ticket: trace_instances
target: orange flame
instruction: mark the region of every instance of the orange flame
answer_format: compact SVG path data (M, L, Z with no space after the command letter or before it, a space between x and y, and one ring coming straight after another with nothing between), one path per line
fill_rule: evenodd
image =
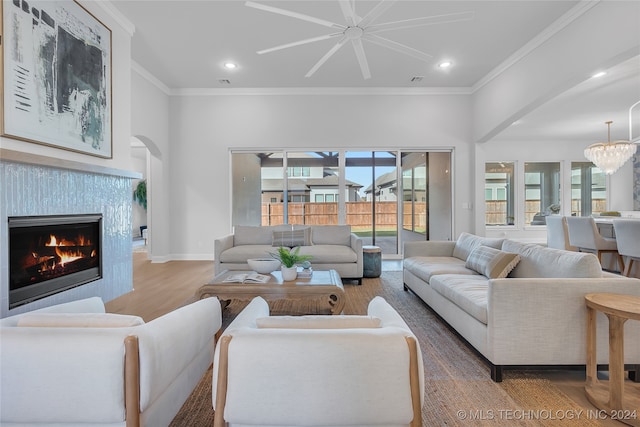
M60 258L59 264L62 266L69 262L72 262L76 260L84 257L80 250L72 251L66 251L59 248L61 247L56 247L56 253Z

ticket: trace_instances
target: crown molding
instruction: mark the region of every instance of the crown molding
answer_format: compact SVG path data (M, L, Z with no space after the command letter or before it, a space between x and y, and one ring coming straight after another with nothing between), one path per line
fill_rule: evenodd
M581 0L578 4L564 14L526 44L473 85L471 89L472 94L476 92L511 67L524 58L547 41L589 10L598 4L602 0Z
M601 0L581 0L578 4L568 11L508 58L488 73L471 87L445 87L441 88L429 87L418 87L404 88L382 87L373 88L335 87L320 88L308 87L284 88L170 88L151 73L132 60L132 69L157 87L166 94L170 96L242 96L293 95L400 95L471 95L489 83L532 52L565 28L589 10L599 4ZM102 6L108 11L112 9L114 13L122 17L115 19L129 21L107 0L100 0L99 4L109 5L109 8ZM132 27L132 34L136 27Z
M133 60L131 60L131 66L132 70L139 74L142 77L162 91L165 94L170 96L172 93L172 89L167 86L150 72L140 65L140 64Z
M426 95L471 95L471 88L467 87L445 87L441 88L435 87L398 88L390 87L362 88L346 87L344 88L338 87L316 88L308 87L300 88L230 88L226 89L214 88L197 88L171 89L171 96L256 96L285 95L287 96L298 95L306 96L311 95L327 95L331 96L346 95L387 95L405 96Z
M132 37L135 32L135 25L124 15L114 6L110 0L98 0L90 2L97 5L117 22L121 25L124 30Z

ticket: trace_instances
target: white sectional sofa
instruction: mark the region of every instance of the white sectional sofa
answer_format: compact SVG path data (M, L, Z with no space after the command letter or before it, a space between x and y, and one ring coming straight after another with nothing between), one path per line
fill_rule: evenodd
M34 426L101 426L105 427L144 426L159 427L168 426L212 362L216 334L222 325L220 302L215 298L202 299L146 323L140 317L106 313L102 299L95 297L50 307L6 318L0 322L0 423L3 427Z
M299 255L312 255L311 263L314 270L322 270L335 269L343 279L356 279L360 282L363 275L363 261L362 240L352 233L350 225L324 225L320 226L284 225L277 226L235 226L233 233L215 240L214 248L215 272L217 274L224 270L249 270L247 259L270 257L269 252L276 252L279 246L284 246L292 248L300 247Z
M404 247L403 276L405 290L410 289L425 302L487 360L491 367L491 378L501 382L503 369L514 368L533 368L541 366L583 366L586 362L586 309L584 297L588 293L605 292L640 296L640 280L603 272L595 255L549 248L533 244L525 244L506 239L490 239L462 233L457 241L431 241L407 242ZM628 321L625 325L625 364L629 369L631 378L637 380L640 367L640 322ZM608 364L608 320L603 314L598 314L597 364Z

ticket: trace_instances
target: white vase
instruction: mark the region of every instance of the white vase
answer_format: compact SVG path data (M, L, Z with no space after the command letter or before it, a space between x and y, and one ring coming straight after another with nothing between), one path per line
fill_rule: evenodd
M297 275L297 266L289 267L285 267L283 264L281 267L281 271L282 277L284 281L291 281L296 279Z

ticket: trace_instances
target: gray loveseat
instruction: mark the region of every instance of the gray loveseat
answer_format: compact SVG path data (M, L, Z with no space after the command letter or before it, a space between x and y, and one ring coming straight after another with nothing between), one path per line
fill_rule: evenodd
M215 268L216 275L224 270L249 270L247 259L270 257L269 252L276 252L279 245L293 248L300 247L299 254L312 256L311 262L313 270L324 270L335 269L343 279L355 279L360 283L363 276L363 261L362 240L352 233L350 225L316 225L312 226L294 225L279 225L277 226L235 226L233 233L215 240L214 246Z
M405 290L410 289L424 301L490 363L492 380L500 382L504 368L531 368L542 365L553 366L584 366L586 362L586 309L584 297L587 293L605 292L640 296L640 280L603 272L595 255L549 248L533 244L525 244L506 239L490 239L462 233L457 241L431 241L407 242L404 246L403 277ZM640 368L640 322L629 321L625 325L625 363L631 372L629 376L637 381ZM600 313L597 320L597 364L608 364L608 320Z

